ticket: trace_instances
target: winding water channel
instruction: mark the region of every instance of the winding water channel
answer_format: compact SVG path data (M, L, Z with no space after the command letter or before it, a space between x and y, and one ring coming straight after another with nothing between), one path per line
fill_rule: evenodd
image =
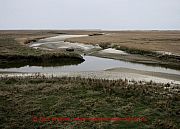
M18 68L14 68L0 69L0 71L17 72L28 72L32 73L33 72L47 73L51 73L68 72L75 72L92 71L100 71L115 68L119 67L123 68L127 68L141 70L155 72L167 73L171 74L175 74L180 75L180 71L175 70L171 69L163 68L164 67L149 66L142 64L127 62L118 60L103 58L92 56L84 56L85 61L83 63L75 65L55 66L53 67L32 66L26 66Z
M119 68L125 68L138 70L154 72L158 72L162 73L180 75L180 71L172 69L155 66L151 66L138 63L133 63L120 60L109 59L107 58L103 58L92 56L84 56L82 57L86 60L85 61L79 64L72 65L56 66L50 66L46 67L33 65L29 66L29 65L17 68L14 68L16 67L10 68L0 69L1 72L13 72L32 73L38 73L36 72L43 73L51 73L56 74L66 72L80 72L95 71L95 72L99 71L103 71L108 69ZM47 49L51 50L58 49L65 49L70 47L73 48L83 51L88 51L94 49L100 49L99 46L86 45L84 44L74 43L64 42L63 40L70 37L78 37L83 35L61 35L59 36L53 37L40 40L41 41L31 44L30 43L30 47L43 49ZM118 51L119 50L115 50L115 53L118 53ZM120 51L119 52L124 54L124 52ZM111 49L111 52L113 52L113 49Z

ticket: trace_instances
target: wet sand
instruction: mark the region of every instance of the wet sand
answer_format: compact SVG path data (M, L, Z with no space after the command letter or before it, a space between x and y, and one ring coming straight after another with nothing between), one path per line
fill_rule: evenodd
M111 69L108 69L104 71L114 72L127 73L131 73L143 75L155 77L169 79L177 81L180 81L180 75L174 74L165 73L157 72L146 71L133 69L123 68L115 68Z
M101 71L95 71L77 72L60 72L55 74L31 73L6 73L0 74L1 77L15 77L17 76L22 77L31 76L29 77L38 76L36 75L40 76L53 77L51 76L58 77L65 77L63 76L72 77L77 77L86 78L99 79L116 80L120 79L127 80L131 83L138 82L150 82L159 83L163 83L168 84L166 83L172 84L176 84L180 85L180 82L179 75L166 74L162 73L155 73L152 75L148 75L152 73L148 73L145 71L134 71L129 69L130 71L126 70L128 69L121 68L121 69L114 70L116 69L111 70Z
M86 44L76 43L64 42L65 39L73 37L85 37L89 35L61 35L59 36L58 36L42 39L37 42L38 43L33 43L28 46L35 48L36 49L40 48L38 49L40 49L52 51L66 51L67 47L68 48L74 49L74 51L82 55L83 54L91 53L93 51L101 50L102 48L98 46Z

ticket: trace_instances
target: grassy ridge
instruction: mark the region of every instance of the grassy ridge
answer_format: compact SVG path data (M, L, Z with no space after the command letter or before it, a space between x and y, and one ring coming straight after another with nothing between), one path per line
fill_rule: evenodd
M180 99L179 91L179 87L171 88L169 84L165 85L161 84L156 84L151 82L144 84L138 83L130 84L125 80L108 80L94 79L72 78L65 77L61 78L51 77L50 78L37 76L33 77L14 77L10 78L2 77L0 79L0 123L1 128L36 128L40 127L45 128L73 128L77 129L82 128L82 129L89 128L109 129L130 128L138 129L142 128L157 129L177 129L180 127L179 122L179 107L178 103ZM114 122L110 121L106 122L79 122L75 121L71 122L54 123L50 122L40 123L41 122L36 123L32 122L32 115L39 117L41 116L50 117L67 117L74 118L78 117L85 118L98 118L131 117L144 117L148 120L145 122Z

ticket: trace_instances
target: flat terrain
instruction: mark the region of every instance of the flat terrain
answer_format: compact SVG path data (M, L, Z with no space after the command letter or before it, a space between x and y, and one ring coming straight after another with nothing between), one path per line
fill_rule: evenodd
M122 60L146 64L152 64L159 65L164 67L168 67L178 69L180 68L180 31L117 31L115 32L104 32L104 35L97 35L85 37L70 38L65 40L66 41L71 42L75 42L89 44L94 44L94 45L98 44L103 48L114 48L120 50L122 50L128 53L133 54L131 55L125 55L111 54L102 54L97 52L92 54L92 55L96 56Z
M0 31L0 56L5 55L12 55L10 56L17 55L24 55L24 56L28 55L39 56L39 55L47 53L50 54L50 52L49 51L33 50L35 49L30 48L25 44L27 44L31 42L35 42L41 39L49 37L56 36L60 34L63 34L63 32L45 31L31 31L25 30L27 31ZM55 53L59 53L63 55L67 54L68 55L70 53L61 52L59 51Z
M130 128L139 129L143 128L156 129L177 129L180 127L179 122L179 108L178 103L180 98L179 93L179 86L175 87L171 87L170 85L157 84L152 82L143 84L139 83L128 84L127 80L109 80L95 79L73 78L69 78L65 77L61 78L51 77L47 78L47 77L37 75L33 77L14 77L10 78L2 77L0 79L0 118L0 128L8 129L17 128L72 128L76 129L83 128L88 128L107 129L111 128L116 129L123 128ZM56 117L63 118L67 117L71 119L76 118L121 118L144 117L144 120L134 121L63 121L52 120ZM40 117L44 117L47 119L40 119ZM34 117L39 118L34 120Z
M118 45L122 47L126 47L132 49L142 50L149 51L160 51L171 52L171 53L180 55L180 31L119 31L115 32L104 32L108 34L104 35L92 36L87 37L71 38L66 40L66 41L83 43L92 44L101 44L102 46L114 45L114 46Z
M13 30L6 31L0 30L0 36L9 36L14 37L17 41L21 41L21 43L25 40L22 38L31 39L37 39L54 36L61 34L70 34L75 35L79 34L88 35L96 33L105 33L105 35L101 35L85 37L80 37L67 39L67 41L73 42L86 43L91 44L118 45L135 49L140 49L150 51L162 51L171 52L171 53L180 55L180 31L93 31L73 30L45 30L17 30L11 31Z
M124 129L128 128L141 129L180 129L179 115L180 111L179 76L173 73L168 74L157 72L152 72L134 69L122 68L118 67L101 71L96 71L70 72L66 74L65 72L59 72L60 76L33 73L26 76L27 73L2 73L0 77L0 128L10 129L15 128L72 128L77 129L81 128L110 129L110 128L117 129L121 128ZM64 65L73 60L79 60L75 64L84 61L79 53L63 51L59 49L52 51L30 48L27 44L37 41L43 38L64 34L73 35L91 35L86 37L65 39L66 41L90 44L98 44L103 48L113 48L127 51L118 53L93 53L97 56L135 62L160 65L158 64L169 65L176 68L180 66L180 60L178 55L180 54L180 31L126 31L122 32L118 31L84 31L80 30L76 31L33 30L26 31L0 31L0 68L14 68L37 64L36 66L57 66ZM58 121L53 118L66 118L74 119L72 118L134 118L132 117L145 118L138 121ZM157 54L153 51L162 51L170 53L159 53ZM153 79L161 83L154 83ZM171 83L173 79L178 83ZM127 55L120 54L128 52ZM133 80L134 76L137 80ZM104 35L98 34L105 33Z

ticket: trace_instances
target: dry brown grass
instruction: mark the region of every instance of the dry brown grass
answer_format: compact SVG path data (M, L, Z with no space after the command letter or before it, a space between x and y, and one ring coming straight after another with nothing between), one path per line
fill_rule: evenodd
M36 41L42 38L48 37L55 36L60 34L60 32L53 32L53 33L50 31L0 31L0 67L2 68L9 67L13 65L18 64L26 65L32 62L35 62L40 61L40 64L45 61L46 62L52 61L55 62L59 61L60 62L64 62L60 59L66 58L71 60L74 59L80 61L84 61L80 55L76 53L69 52L63 51L54 51L54 52L37 49L30 48L28 45L24 45L27 43Z
M106 35L96 36L84 37L72 38L65 40L68 41L73 42L77 42L91 44L95 44L118 45L124 47L131 48L129 49L134 49L150 51L164 51L171 52L175 54L179 54L180 56L180 31L121 31L117 32L108 32L112 34L108 35Z

